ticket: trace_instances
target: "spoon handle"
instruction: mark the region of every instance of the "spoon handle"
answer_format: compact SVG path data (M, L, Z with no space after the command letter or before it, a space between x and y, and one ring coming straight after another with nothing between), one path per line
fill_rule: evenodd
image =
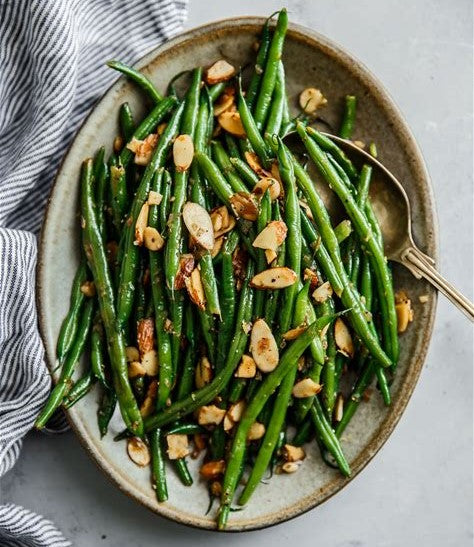
M441 292L472 321L474 321L474 305L447 281L440 274L433 266L424 254L415 247L409 247L404 252L401 258L403 264L411 270L416 277L423 277Z

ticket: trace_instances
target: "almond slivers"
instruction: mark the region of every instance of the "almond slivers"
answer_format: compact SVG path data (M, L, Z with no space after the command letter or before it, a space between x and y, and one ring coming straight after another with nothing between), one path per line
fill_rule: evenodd
M212 85L225 81L229 80L235 73L235 68L229 63L225 60L221 60L223 59L217 61L212 65L205 71L205 80L207 84Z
M354 347L351 335L349 329L341 318L337 318L335 322L334 331L335 341L337 346L341 353L351 358L354 356Z
M284 221L271 221L257 236L253 242L252 245L257 248L266 249L276 251L286 238L287 232L287 227Z
M263 372L270 372L277 367L279 360L279 353L276 341L267 323L262 319L258 319L253 325L250 337L250 348L252 355L254 361L259 370Z
M200 273L199 269L196 267L192 272L190 276L185 278L185 285L188 292L190 298L193 303L197 305L200 309L204 310L206 301Z
M214 231L212 219L207 211L199 204L191 202L186 202L183 208L183 220L190 234L198 245L207 250L212 250L214 246Z
M194 147L192 139L190 135L184 134L178 136L175 140L173 144L173 158L175 166L177 171L182 172L187 171L191 165L193 159L194 153Z
M255 275L250 282L251 286L258 289L282 289L292 285L296 282L297 276L294 271L287 267L275 267L263 271Z

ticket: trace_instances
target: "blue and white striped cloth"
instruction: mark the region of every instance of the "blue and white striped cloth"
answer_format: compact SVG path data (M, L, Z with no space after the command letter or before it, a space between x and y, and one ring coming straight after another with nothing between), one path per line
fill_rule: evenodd
M0 0L0 477L10 470L19 455L22 439L30 429L50 390L50 379L43 361L44 352L37 328L35 301L35 267L38 235L50 186L59 163L80 122L117 75L103 65L107 59L116 58L132 64L154 46L174 35L181 27L186 14L186 0ZM51 522L20 507L8 503L0 506L0 546L59 547L71 545Z

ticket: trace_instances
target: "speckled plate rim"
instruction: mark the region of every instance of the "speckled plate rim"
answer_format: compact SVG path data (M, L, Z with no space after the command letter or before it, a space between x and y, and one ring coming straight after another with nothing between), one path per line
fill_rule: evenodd
M416 360L408 367L405 379L400 387L400 394L387 417L373 435L372 439L351 464L352 474L350 478L337 477L323 488L300 500L287 509L267 514L263 517L253 518L229 526L227 532L238 532L262 529L290 520L312 509L329 499L359 474L383 446L399 421L414 391L425 360L433 330L437 304L436 292L426 306L426 323L424 329L425 337ZM418 170L420 183L423 187L426 199L425 203L431 224L431 233L426 235L427 239L426 252L438 263L438 222L432 185L423 157L414 137L401 112L389 94L373 74L357 59L331 40L316 32L300 25L290 24L288 30L292 38L319 49L342 65L360 81L370 88L372 97L383 108L401 141L410 152ZM122 484L117 474L102 459L99 453L88 440L88 433L80 421L73 418L74 412L66 411L68 421L83 447L100 469L122 492L157 514L172 521L200 529L217 530L207 520L186 516L180 511L165 505L158 506L151 504L146 496L135 488ZM240 26L257 31L267 19L263 17L245 16L224 19L193 28L169 40L140 59L136 66L142 68L170 53L176 46L191 42L199 36ZM49 219L50 204L53 199L55 187L64 162L74 145L75 137L63 157L54 180L48 200L39 242L36 284L36 296L40 335L46 340L45 318L43 314L42 287L41 282L46 242L45 234ZM121 77L107 90L85 119L76 134L80 132L95 109L100 108L103 97L122 84ZM45 352L46 365L52 372L53 366Z

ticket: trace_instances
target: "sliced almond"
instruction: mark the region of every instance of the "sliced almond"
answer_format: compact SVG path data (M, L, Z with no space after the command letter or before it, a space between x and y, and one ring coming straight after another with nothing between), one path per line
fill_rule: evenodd
M226 111L218 116L218 122L220 126L226 131L231 134L239 138L245 138L246 134L245 130L241 121L240 115L237 111L233 112L229 111Z
M224 242L224 238L223 237L219 237L215 239L214 246L211 252L211 257L213 258L217 256L221 250Z
M257 220L258 214L258 208L256 204L252 198L251 194L244 192L239 192L232 195L229 200L234 211L237 216L245 219L251 221Z
M175 460L183 458L189 455L191 451L189 446L188 439L187 435L181 434L168 434L166 438L168 448L167 449L167 453L170 460Z
M205 71L205 80L208 85L214 85L214 84L229 80L235 73L235 68L229 63L225 60L218 60Z
M235 103L235 89L229 86L214 104L213 110L214 116L218 116L224 112L234 107Z
M127 440L127 451L130 458L134 463L140 467L144 467L149 465L151 459L150 454L148 447L139 437L134 437Z
M134 138L125 146L135 154L134 159L135 164L144 166L148 165L152 156L153 152L156 147L158 140L159 136L152 133L143 140L138 140Z
M251 356L244 354L235 374L235 377L240 378L252 378L255 376L257 368L256 369L256 364L254 360Z
M163 198L162 194L158 192L154 191L150 191L148 195L148 203L150 206L154 205L156 206L160 205L161 202Z
M304 201L300 199L299 202L300 205L306 214L307 218L313 221L314 219L314 217L310 208L308 204Z
M279 361L279 353L276 341L267 323L262 319L258 319L253 325L250 337L250 351L258 369L263 372L270 372L275 369Z
M299 326L288 331L282 335L283 339L289 341L295 340L297 338L306 331L307 326Z
M233 428L235 424L228 414L226 414L223 421L223 428L225 432L229 432Z
M204 310L205 308L206 301L199 268L195 267L190 276L185 278L185 285L189 296L192 302L197 305L200 309Z
M197 413L197 419L199 425L219 425L222 421L226 413L225 409L222 409L215 405L209 405L200 407Z
M179 172L183 172L188 170L191 165L194 155L194 148L193 141L190 135L183 134L178 136L175 140L173 144L173 158L176 169Z
M251 286L258 289L282 289L292 285L296 282L297 276L294 271L287 267L275 267L263 271L255 275L250 282Z
M189 232L195 241L202 247L207 250L212 250L214 243L214 232L212 220L208 212L199 204L192 202L186 202L183 208L183 220Z
M140 356L139 351L136 347L132 346L129 346L125 348L125 350L127 362L139 361L140 360Z
M200 389L211 382L212 380L213 373L211 364L209 360L206 356L201 357L195 370L195 383L197 388Z
M333 293L333 289L328 281L327 281L321 285L316 289L314 291L312 295L316 303L324 303L327 299L331 297Z
M143 376L147 373L145 369L139 361L130 361L128 365L128 374L129 378L140 377L138 376Z
M144 400L140 407L140 413L142 417L146 417L152 414L155 409L156 403L156 398L158 387L158 382L154 379L149 386Z
M334 420L339 423L342 419L343 415L344 403L344 398L343 396L340 392L337 396L334 408Z
M396 312L397 316L397 329L399 333L405 332L408 326L409 322L413 321L413 311L411 308L411 301L408 299L395 305Z
M264 436L265 432L265 425L259 422L254 422L250 427L247 435L247 439L248 441L252 441L260 439Z
M322 387L321 385L315 382L310 378L306 378L294 384L292 391L292 395L296 398L303 398L310 397L315 395L321 391Z
M206 480L215 480L219 478L224 473L225 469L225 460L221 459L223 460L211 461L207 462L202 465L199 472L202 478Z
M281 470L285 473L290 474L295 472L298 471L298 470L300 466L298 462L286 462L281 465Z
M276 200L279 196L281 191L281 187L279 182L276 178L270 177L263 177L257 182L252 191L252 192L256 197L261 198L268 189L270 197L272 202Z
M303 448L299 446L294 446L289 444L285 444L282 449L282 454L285 461L290 462L295 462L305 460L306 454Z
M257 154L255 152L249 151L245 151L244 156L246 161L250 167L255 173L259 175L263 175L264 174L264 170L262 165Z
M135 228L135 239L134 244L139 246L143 245L144 241L144 232L147 226L148 222L149 206L147 202L145 202L142 207L136 221Z
M158 373L159 364L158 361L158 355L156 349L151 349L144 354L142 358L141 363L146 372L147 376L156 376Z
M157 133L160 137L163 134L168 124L165 122L160 124L159 124L157 128Z
M277 251L278 247L283 243L286 238L287 232L287 227L285 222L277 220L278 221L272 221L260 232L252 243L253 247Z
M163 238L156 228L147 226L144 231L143 235L144 245L148 250L153 251L158 251L162 249L165 242Z
M151 318L145 318L138 321L137 326L137 340L138 348L141 358L147 352L154 348L155 336L154 334L155 330L154 320Z
M246 406L245 400L240 400L230 406L227 412L227 414L231 420L235 423L239 422L240 421Z
M80 286L80 290L86 297L90 298L96 295L96 290L95 283L92 281L84 281Z
M280 184L281 188L282 186L282 181L281 176L279 171L278 162L274 161L271 166L271 169L270 169L272 177L276 179Z
M312 270L308 268L305 268L303 274L303 280L306 281L310 280L310 289L313 290L317 288L318 282L318 277L316 273Z
M311 114L315 112L318 108L327 104L327 100L319 89L315 88L307 88L301 92L299 99L299 103L301 108L307 113Z
M187 253L180 256L179 266L175 281L175 289L179 290L185 287L185 281L191 274L194 269L195 265L195 260L193 254Z
M221 229L214 233L215 238L219 238L225 234L233 230L236 224L236 220L233 216L229 215L229 218L227 224L221 228Z
M354 356L354 347L351 335L349 329L341 318L337 318L335 322L334 331L335 341L337 346L341 353L351 358Z
M195 457L206 448L206 440L204 436L204 435L196 433L193 437L194 445L195 445L195 449L193 452L192 456Z
M272 250L268 249L265 250L265 255L267 263L267 264L271 264L277 257L278 256L276 252Z

